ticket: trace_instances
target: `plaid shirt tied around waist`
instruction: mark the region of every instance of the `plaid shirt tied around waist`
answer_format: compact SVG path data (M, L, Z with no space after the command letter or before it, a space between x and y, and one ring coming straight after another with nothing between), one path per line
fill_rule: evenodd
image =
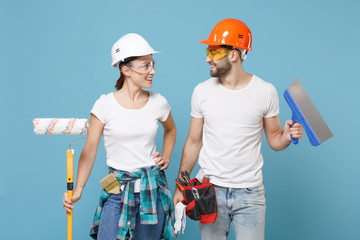
M175 221L174 212L174 208L170 192L168 188L165 173L164 171L160 171L160 165L152 168L148 167L142 169L136 172L132 173L109 168L109 172L114 174L117 179L124 187L124 189L121 193L120 213L117 234L117 239L120 240L132 239L134 235L136 215L135 214L134 187L134 181L140 178L141 185L140 189L140 220L141 224L156 224L158 223L156 207L157 194L159 193L162 204L164 208L165 216L165 222L162 234L160 239L169 240L177 239L173 226ZM93 239L97 239L97 235L99 227L102 209L106 200L111 195L104 190L102 190L98 206L95 213L90 233L90 235Z

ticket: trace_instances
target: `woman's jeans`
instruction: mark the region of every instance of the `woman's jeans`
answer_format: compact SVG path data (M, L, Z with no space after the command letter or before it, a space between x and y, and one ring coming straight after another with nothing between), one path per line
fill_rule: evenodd
M236 240L264 240L265 224L265 219L266 205L264 184L258 185L260 186L249 188L227 188L215 186L216 196L218 207L218 215L215 223L205 224L200 223L201 237L202 240L224 240L228 239L231 222L235 233Z
M116 240L119 218L120 210L121 194L111 194L106 200L102 210L100 221L98 236L98 240ZM135 193L134 196L136 211L135 240L159 240L163 229L165 216L163 207L160 198L158 191L157 198L157 210L158 224L154 225L146 225L140 223L140 215L139 211L140 201L140 193Z

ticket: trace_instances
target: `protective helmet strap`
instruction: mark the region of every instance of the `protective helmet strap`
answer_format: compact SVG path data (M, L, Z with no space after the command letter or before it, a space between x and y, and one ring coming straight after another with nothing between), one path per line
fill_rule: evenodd
M244 49L238 48L234 48L241 52L241 58L243 62L245 59L246 59L248 51Z

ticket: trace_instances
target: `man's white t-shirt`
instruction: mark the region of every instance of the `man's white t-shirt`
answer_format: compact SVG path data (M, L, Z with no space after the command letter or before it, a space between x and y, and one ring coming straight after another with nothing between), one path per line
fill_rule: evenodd
M255 187L262 183L262 173L263 159L261 151L261 145L263 129L263 119L273 117L279 115L279 102L277 92L274 86L270 83L264 81L257 76L253 75L252 79L246 87L238 90L231 90L224 87L220 82L218 78L212 78L197 85L193 92L191 103L191 116L195 118L204 118L203 135L203 144L199 156L199 165L205 176L209 177L212 183L219 186L234 188L240 188Z
M155 166L152 156L156 151L155 139L158 127L158 121L165 122L170 112L170 106L165 98L161 94L150 92L150 96L146 105L139 109L128 109L120 105L115 98L113 92L101 96L95 103L91 111L104 125L103 137L106 153L106 162L108 166L118 170L133 172L137 171L144 167Z

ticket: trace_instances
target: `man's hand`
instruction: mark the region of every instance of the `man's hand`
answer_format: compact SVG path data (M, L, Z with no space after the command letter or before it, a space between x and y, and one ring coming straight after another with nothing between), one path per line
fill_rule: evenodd
M280 120L278 116L273 116L275 117L268 118L264 118L264 129L269 145L272 149L276 151L280 151L286 148L290 145L291 141L291 139L290 134L293 138L297 138L299 139L303 137L303 127L301 124L297 123L293 124L293 120L287 120L284 127L284 131L281 125Z
M284 135L288 141L292 141L291 140L290 134L293 138L301 139L303 137L304 129L303 131L303 126L299 123L297 123L293 124L293 121L289 119L289 120L286 121L284 128Z
M182 201L184 199L183 195L181 191L177 186L176 189L174 193L173 198L174 207L176 206L178 202Z

